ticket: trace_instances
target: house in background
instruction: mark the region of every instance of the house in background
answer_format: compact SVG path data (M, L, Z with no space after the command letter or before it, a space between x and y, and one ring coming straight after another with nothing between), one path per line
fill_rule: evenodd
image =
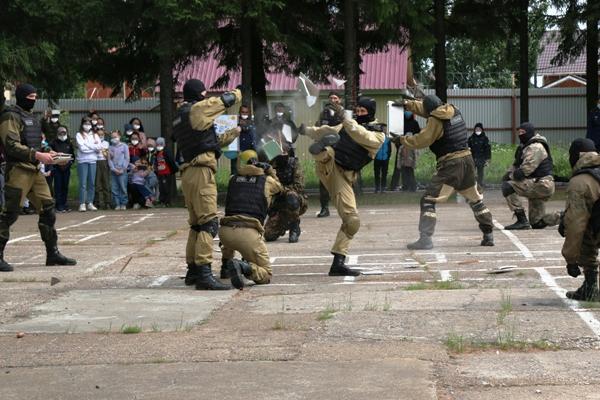
M543 49L537 60L536 83L543 88L562 88L585 87L587 82L586 71L586 49L576 58L561 65L553 65L552 61L558 53L559 35L558 31L547 31L542 38L541 45Z
M387 101L397 98L399 89L406 87L407 78L408 52L398 46L389 46L388 51L371 54L364 54L360 68L363 72L360 77L359 89L363 95L373 97L377 102L377 118L382 121L386 120L385 106ZM317 85L320 90L320 98L316 105L310 108L299 94L296 87L296 77L281 73L267 73L267 95L268 107L272 116L275 104L282 102L291 110L295 122L313 123L317 121L330 91L335 91L343 93L343 87L337 87L332 78L329 83ZM202 80L210 92L220 92L235 89L241 82L241 72L231 72L229 85L219 88L211 87L225 71L214 57L198 58L192 60L189 65L176 75L178 80L174 91L181 93L184 82L192 78Z

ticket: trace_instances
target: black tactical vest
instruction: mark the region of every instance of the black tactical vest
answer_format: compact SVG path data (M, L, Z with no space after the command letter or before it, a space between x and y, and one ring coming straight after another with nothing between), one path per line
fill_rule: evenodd
M294 157L283 156L279 156L275 158L274 167L276 171L277 177L282 185L287 186L294 184L294 176L295 170L297 163L297 159Z
M262 224L267 216L268 206L264 190L267 177L263 175L259 176L253 176L235 175L230 178L227 194L225 209L225 215L228 216L242 215L255 218Z
M372 159L367 149L366 149L354 141L343 127L339 132L340 140L333 145L335 152L335 162L346 170L359 171L370 162L372 161ZM382 125L376 124L367 124L362 126L369 130L380 132L382 131Z
M593 206L589 223L595 236L600 233L600 199L595 202ZM593 167L589 168L584 168L577 171L573 173L573 177L577 175L584 174L590 174L600 185L600 167Z
M191 103L186 103L179 108L177 117L173 121L173 135L179 149L183 157L184 162L189 162L199 155L206 152L213 151L218 158L220 155L220 148L218 142L216 133L213 126L204 131L195 130L192 128L189 115L192 105Z
M41 129L41 125L38 119L34 117L32 113L28 113L17 107L8 107L4 112L13 112L19 116L22 125L22 129L20 133L20 143L37 151L41 151L42 134ZM22 160L11 157L7 154L7 161L17 162Z
M466 124L460 112L457 108L454 108L454 116L449 120L443 120L443 134L441 138L437 140L430 146L430 150L435 154L437 159L454 152L468 149L468 134Z
M514 166L518 168L522 164L523 160L523 153L525 148L530 145L534 143L541 143L544 147L547 153L548 157L541 162L534 172L526 178L539 178L544 177L549 175L553 175L553 161L551 155L550 149L547 143L544 139L534 137L530 140L524 145L520 145L517 149L515 155L515 161Z

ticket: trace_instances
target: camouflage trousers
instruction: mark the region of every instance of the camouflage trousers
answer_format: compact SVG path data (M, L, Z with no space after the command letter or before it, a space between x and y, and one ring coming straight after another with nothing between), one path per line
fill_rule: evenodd
M296 191L289 189L284 189L284 191L274 198L264 228L265 230L264 237L266 241L273 241L284 235L289 228L300 222L300 216L306 212L308 205L306 195L297 193Z
M553 226L558 224L560 220L560 214L557 212L546 215L545 204L554 193L555 189L554 179L550 176L538 179L526 179L519 181L510 180L505 183L511 186L514 192L505 196L509 209L513 212L525 209L519 196L528 198L528 213L530 223L533 224L542 221L548 225Z

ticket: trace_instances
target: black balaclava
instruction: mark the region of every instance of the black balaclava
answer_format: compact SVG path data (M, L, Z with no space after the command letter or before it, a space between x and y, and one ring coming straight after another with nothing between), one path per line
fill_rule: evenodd
M535 136L535 129L534 125L528 122L524 122L517 128L520 130L524 130L525 134L519 135L519 139L522 144L525 144Z
M34 106L36 100L27 99L27 95L28 96L33 93L36 93L36 88L29 84L21 84L16 87L15 93L16 101L17 105L26 111L30 111Z
M184 101L192 103L200 101L204 99L204 97L202 94L206 89L204 83L197 79L190 79L184 84L183 89L183 93Z
M575 165L580 157L580 153L587 152L596 152L595 143L591 139L583 138L576 138L571 144L569 151L569 161L572 168L576 166Z
M376 105L376 101L374 99L366 97L362 97L358 99L357 106L363 107L367 110L368 114L363 116L356 116L356 121L360 124L365 124L371 122L375 120Z
M442 100L437 96L435 95L428 95L424 97L423 102L424 109L428 117L431 113L431 112L443 104Z

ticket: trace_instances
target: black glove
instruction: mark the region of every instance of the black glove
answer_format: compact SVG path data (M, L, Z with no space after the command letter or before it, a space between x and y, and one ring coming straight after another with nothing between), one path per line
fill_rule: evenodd
M514 180L519 181L520 181L524 180L526 176L525 175L523 171L519 168L517 168L517 169L513 171L513 176Z
M558 230L559 234L563 237L565 237L565 232L564 215L564 211L561 211L560 214L560 221L558 226Z
M581 271L578 265L576 264L567 264L566 268L569 276L576 278L581 274Z
M503 175L502 179L503 183L505 181L507 181L511 180L510 173L511 172L507 172Z
M266 172L271 168L271 165L269 163L263 162L257 162L253 164L255 166L262 169Z
M226 108L228 108L235 104L236 100L236 96L232 93L230 92L226 92L221 95L221 99Z
M306 133L306 127L304 123L302 123L297 129L298 134L301 135L305 135Z

